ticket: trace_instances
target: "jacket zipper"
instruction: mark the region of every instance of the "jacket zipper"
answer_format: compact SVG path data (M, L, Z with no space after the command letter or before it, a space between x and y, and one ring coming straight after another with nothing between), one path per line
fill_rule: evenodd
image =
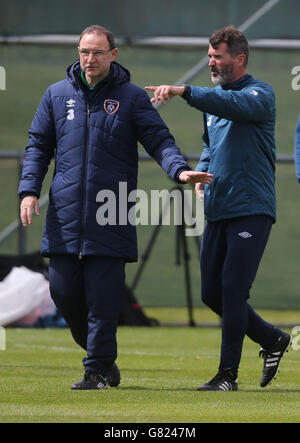
M86 145L86 149L84 161L85 161L84 167L83 186L83 203L82 207L81 228L81 235L79 253L79 259L81 260L83 256L82 253L83 246L84 240L84 232L85 228L84 223L85 213L86 191L86 180L87 170L88 150L89 146L90 130L90 117L91 109L89 101L88 103L88 98L86 95L87 105L87 128ZM98 96L108 87L105 84L104 88L99 91L97 95Z
M84 233L85 227L84 222L85 218L85 214L86 192L86 179L87 173L88 151L89 147L90 129L90 114L91 110L89 104L87 104L87 130L86 143L86 147L84 159L84 169L83 180L83 199L82 206L81 227L81 236L79 254L79 258L81 261L82 257L82 252L84 240Z

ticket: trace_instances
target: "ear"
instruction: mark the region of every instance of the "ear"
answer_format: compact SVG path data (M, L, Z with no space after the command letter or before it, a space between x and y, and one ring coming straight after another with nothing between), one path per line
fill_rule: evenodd
M246 64L246 55L244 54L239 54L238 57L238 62L241 66L245 66Z
M114 48L111 52L112 56L112 60L113 62L116 58L119 52L118 48Z

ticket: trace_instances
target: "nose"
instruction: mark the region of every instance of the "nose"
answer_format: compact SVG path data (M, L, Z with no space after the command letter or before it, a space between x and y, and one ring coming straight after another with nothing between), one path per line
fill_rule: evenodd
M87 62L90 63L94 61L95 60L95 56L93 52L89 52L88 59L87 57Z
M216 65L214 64L216 64L214 59L212 56L209 60L209 65L208 63L209 67L214 66Z

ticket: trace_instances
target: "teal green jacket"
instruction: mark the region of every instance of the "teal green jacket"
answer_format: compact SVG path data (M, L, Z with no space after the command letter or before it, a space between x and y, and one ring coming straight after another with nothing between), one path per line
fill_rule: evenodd
M276 115L274 91L271 86L254 78L248 74L230 85L210 88L190 86L190 93L186 98L188 104L204 112L205 130L203 138L204 142L204 149L196 170L201 171L207 171L214 174L214 181L209 185L205 185L205 214L208 221L216 221L236 217L263 214L269 215L276 221L275 174L275 163L276 157L274 132Z

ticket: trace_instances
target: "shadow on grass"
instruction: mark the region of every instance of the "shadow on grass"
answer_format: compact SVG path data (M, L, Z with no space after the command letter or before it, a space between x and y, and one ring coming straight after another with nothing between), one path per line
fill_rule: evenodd
M272 389L264 390L257 388L253 388L255 389L240 389L239 392L255 393L260 394L266 395L271 394L281 394L285 393L287 394L292 393L296 393L300 394L300 389Z
M257 388L249 389L240 389L237 391L197 391L197 387L187 388L158 387L133 386L121 386L112 389L123 391L154 391L177 392L197 392L199 396L204 395L218 394L225 395L231 392L235 395L246 393L253 394L253 393L258 394L264 395L266 396L270 394L300 394L300 389L279 389L267 390L261 391L263 390Z
M124 387L120 386L121 387L113 388L113 390L114 389L122 391L142 391L161 392L197 392L197 389L193 388L172 388L160 387L162 388L157 387L153 387L135 386L128 386ZM111 389L112 389L112 388L108 388Z

